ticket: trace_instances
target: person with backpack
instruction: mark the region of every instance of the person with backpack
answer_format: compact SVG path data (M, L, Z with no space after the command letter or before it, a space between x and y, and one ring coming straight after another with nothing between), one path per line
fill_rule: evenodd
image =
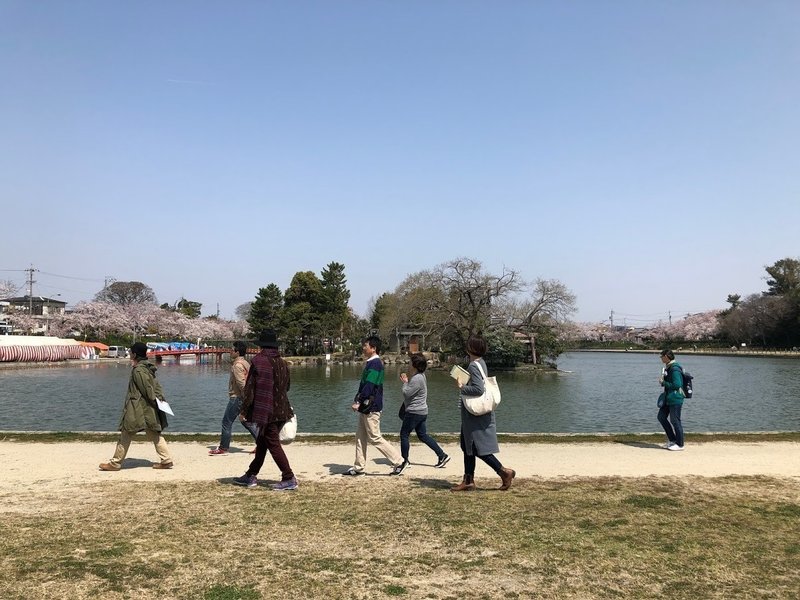
M673 350L666 349L661 352L660 358L664 366L659 382L664 389L658 400L659 411L657 417L665 431L668 441L662 446L669 451L684 451L684 432L681 420L682 407L685 396L683 370L680 364L676 362Z

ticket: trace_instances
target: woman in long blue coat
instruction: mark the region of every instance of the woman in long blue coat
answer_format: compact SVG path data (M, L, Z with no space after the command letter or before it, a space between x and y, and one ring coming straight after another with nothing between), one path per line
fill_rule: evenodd
M461 398L479 396L485 392L484 376L487 372L486 364L482 357L487 353L488 347L483 337L473 336L467 341L466 350L470 360L467 370L470 376L467 384L458 383L461 393L460 402L461 422L460 443L464 458L464 476L461 483L450 489L454 492L475 490L474 476L477 456L495 471L501 479L500 491L509 489L516 474L514 470L503 466L494 454L499 452L494 411L477 416L467 411Z

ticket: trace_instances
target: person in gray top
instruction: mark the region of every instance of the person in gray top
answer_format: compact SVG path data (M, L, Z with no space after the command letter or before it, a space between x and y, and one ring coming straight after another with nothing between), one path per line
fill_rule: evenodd
M449 462L450 458L432 437L427 434L426 423L428 414L427 395L427 381L424 373L427 367L427 361L421 353L411 355L412 376L409 380L407 373L401 373L400 378L403 384L402 389L404 401L401 413L403 421L400 432L401 452L403 459L403 469L408 465L410 446L410 432L415 431L418 439L436 453L438 459L435 467L442 468Z
M516 474L514 470L504 467L494 455L499 449L497 438L495 416L494 411L477 416L467 411L460 398L461 426L460 443L464 456L464 476L461 483L450 490L454 492L475 490L474 476L477 456L493 469L501 478L501 490L509 489ZM480 396L485 392L484 373L487 373L486 365L482 357L487 353L488 348L484 338L473 336L467 341L466 350L470 360L468 367L470 378L466 384L458 383L462 397Z

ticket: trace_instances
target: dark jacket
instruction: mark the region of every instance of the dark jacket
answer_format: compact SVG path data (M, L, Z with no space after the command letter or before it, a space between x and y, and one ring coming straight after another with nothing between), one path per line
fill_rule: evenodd
M167 422L165 414L157 408L155 398L164 399L163 389L155 376L157 369L149 360L141 360L132 369L122 415L119 426L119 430L133 433L144 430L161 431L167 427Z

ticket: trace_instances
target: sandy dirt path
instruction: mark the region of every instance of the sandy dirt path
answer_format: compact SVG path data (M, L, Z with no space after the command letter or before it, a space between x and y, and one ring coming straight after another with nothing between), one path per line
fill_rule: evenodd
M684 452L670 452L648 442L616 443L540 443L502 444L499 456L504 465L516 469L518 478L685 476L690 475L712 477L732 475L757 475L800 478L800 442L732 442L726 441L689 444ZM244 473L252 457L248 453L252 446L233 447L227 456L208 456L209 445L196 442L169 442L175 465L173 470L155 470L150 467L157 457L151 443L135 440L121 472L100 472L97 464L109 460L114 448L113 443L80 442L52 443L0 442L0 501L10 501L24 491L57 493L90 484L113 481L226 481ZM285 448L298 480L334 483L355 479L340 475L352 464L355 443L320 443L296 442ZM462 456L457 444L446 444L442 447L453 459L444 469L434 469L435 455L424 446L412 443L410 468L398 480L405 478L439 479L457 482L462 474ZM388 479L389 464L377 451L369 448L367 476L357 479L366 483L373 477ZM279 473L268 455L258 479L268 482L278 480ZM475 477L492 479L497 476L479 460Z

